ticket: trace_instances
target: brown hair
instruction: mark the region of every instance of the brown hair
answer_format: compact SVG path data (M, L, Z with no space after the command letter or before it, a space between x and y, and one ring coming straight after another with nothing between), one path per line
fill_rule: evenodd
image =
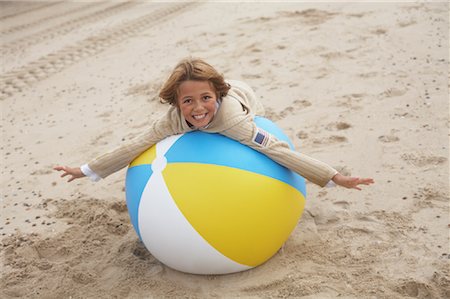
M181 83L188 80L199 81L209 81L212 85L218 98L226 96L230 88L229 84L226 83L222 74L218 73L213 67L201 59L195 58L186 58L178 63L165 83L160 91L159 95L161 102L176 105L177 103L178 90Z

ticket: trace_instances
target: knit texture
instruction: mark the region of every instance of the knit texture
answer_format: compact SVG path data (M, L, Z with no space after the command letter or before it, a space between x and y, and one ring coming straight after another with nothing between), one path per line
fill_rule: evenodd
M252 89L246 84L240 81L228 80L231 88L227 96L223 98L219 109L207 129L202 129L202 131L221 134L248 146L262 153L278 163L299 174L309 181L320 186L324 187L337 172L337 171L327 164L290 149L287 143L279 140L270 133L268 142L263 145L252 142L258 129L253 120L255 115L264 115L264 108L257 99ZM147 131L121 146L94 159L88 163L90 169L103 178L127 166L138 156L150 147L169 136L188 132L193 130L187 123L177 107L171 106L165 115L153 122Z

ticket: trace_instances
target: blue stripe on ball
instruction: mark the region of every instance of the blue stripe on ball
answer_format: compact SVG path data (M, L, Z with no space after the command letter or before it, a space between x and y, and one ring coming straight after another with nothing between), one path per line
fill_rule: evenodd
M142 193L152 173L151 165L145 164L128 168L127 172L125 185L127 204L128 209L131 221L140 239L142 240L139 229L138 220L138 211Z
M200 163L224 166L236 168L256 173L277 179L290 185L298 190L304 195L306 195L304 180L301 176L289 170L262 154L236 141L219 134L207 133L199 131L194 131L183 135L169 150L166 154L168 163ZM279 139L288 142L292 149L292 144L286 135L269 120L262 118L255 118L257 126L276 136Z

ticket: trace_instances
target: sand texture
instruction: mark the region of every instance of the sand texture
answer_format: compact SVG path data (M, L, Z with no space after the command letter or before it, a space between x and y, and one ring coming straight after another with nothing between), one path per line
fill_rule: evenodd
M1 182L0 249L1 263L0 298L395 298L450 298L449 199L449 94L448 90L449 34L449 7L447 3L210 3L90 2L2 2L0 6L1 70L0 92L1 114ZM252 86L267 109L267 115L283 129L298 149L337 168L344 173L374 178L376 184L361 191L338 188L321 188L309 183L306 208L302 218L284 247L268 262L252 270L224 276L202 276L180 273L161 264L141 244L129 221L124 192L125 169L97 183L84 179L68 183L51 168L57 164L77 166L141 133L152 120L168 108L157 99L158 90L178 60L190 55L205 59L231 79L243 80Z

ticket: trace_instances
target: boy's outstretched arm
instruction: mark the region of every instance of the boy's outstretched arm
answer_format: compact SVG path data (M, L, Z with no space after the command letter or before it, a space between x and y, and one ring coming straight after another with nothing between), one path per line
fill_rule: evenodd
M362 178L345 176L339 173L332 167L325 163L307 156L290 148L287 142L281 141L271 134L264 131L258 128L251 118L249 118L226 130L220 132L221 134L238 141L264 154L281 165L299 174L309 181L322 187L326 186L330 179L336 184L343 187L361 190L357 185L371 185L374 181L370 178ZM264 136L263 142L258 142L257 137L260 135Z
M64 177L68 175L72 175L71 176L68 181L69 182L73 181L74 180L85 176L79 167L75 168L73 168L66 166L56 166L52 169L59 171L63 171L63 173L60 177Z
M374 183L374 180L371 178L363 178L355 177L345 176L341 174L337 173L332 179L333 182L340 186L347 188L361 190L361 188L357 186L360 185L369 185Z

